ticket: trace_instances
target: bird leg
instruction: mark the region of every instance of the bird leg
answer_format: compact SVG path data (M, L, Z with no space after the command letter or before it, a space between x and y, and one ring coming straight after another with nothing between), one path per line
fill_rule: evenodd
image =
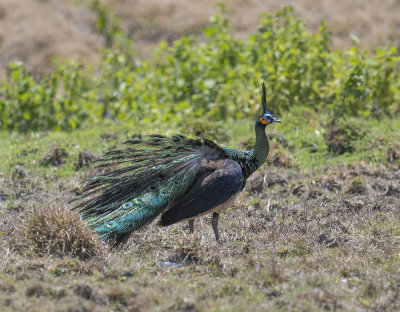
M215 212L213 212L212 221L212 225L214 232L216 241L219 243L220 242L219 239L218 225L219 217L219 213Z
M190 234L193 234L194 232L194 219L192 219L188 221L189 223L189 228Z

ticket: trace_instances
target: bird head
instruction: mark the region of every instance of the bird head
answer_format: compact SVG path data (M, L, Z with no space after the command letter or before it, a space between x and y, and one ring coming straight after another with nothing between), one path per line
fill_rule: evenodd
M262 84L262 106L263 112L258 118L258 122L259 122L264 125L267 125L274 122L278 122L280 123L281 121L273 115L273 113L267 110L266 105L266 90L264 82Z

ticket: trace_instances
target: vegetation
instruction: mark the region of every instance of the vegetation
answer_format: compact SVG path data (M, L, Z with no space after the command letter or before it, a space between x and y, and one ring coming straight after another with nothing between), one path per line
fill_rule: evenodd
M172 126L184 125L189 116L213 120L251 120L258 109L260 81L265 81L269 92L268 101L272 110L281 113L299 105L311 108L320 113L330 113L337 117L347 115L371 115L378 117L399 113L400 88L399 61L396 49L389 47L379 48L373 56L367 55L356 46L344 52L330 50L329 33L324 23L316 34L311 34L302 21L292 15L289 8L274 15L265 14L261 16L259 32L245 41L235 39L223 11L211 19L211 26L203 30L208 42L197 42L193 37L183 37L170 45L163 41L151 60L142 60L135 56L132 46L114 20L105 18L105 12L97 5L95 9L99 16L98 29L107 39L111 48L105 51L102 63L98 69L84 68L79 64L61 65L50 75L35 77L26 70L22 64L10 64L6 82L0 87L0 128L6 130L28 131L49 130L67 130L95 124L104 119L118 120L147 125L155 121L166 122ZM112 25L105 24L109 20Z
M20 63L10 64L6 78L0 86L0 238L0 304L5 310L120 311L172 310L197 311L247 310L258 311L315 311L356 310L391 311L399 309L400 197L400 93L399 56L394 48L384 47L371 54L364 53L357 45L345 51L330 49L329 33L324 23L314 35L287 9L281 12L261 15L259 32L245 41L234 38L223 8L211 21L211 25L204 30L205 42L193 37L183 37L170 44L163 42L150 60L143 60L136 55L130 38L102 2L92 1L92 8L98 16L97 30L108 42L100 67L92 68L76 63L57 65L54 71L45 76L33 75ZM195 224L195 235L189 235L186 223L161 229L153 225L135 233L125 247L111 250L100 242L70 209L69 201L82 191L79 182L99 172L90 162L132 135L157 132L168 135L177 132L208 137L225 146L247 148L254 143L253 124L260 110L260 81L267 82L270 107L284 123L268 127L271 148L268 163L248 181L246 188L220 222L222 245L215 244L207 216Z

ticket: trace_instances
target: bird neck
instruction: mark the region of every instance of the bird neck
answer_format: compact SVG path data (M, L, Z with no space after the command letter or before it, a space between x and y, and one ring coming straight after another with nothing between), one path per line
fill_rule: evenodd
M267 157L269 150L269 144L268 139L265 133L265 125L264 125L256 121L255 127L256 141L255 146L251 150L247 151L226 148L224 149L230 159L235 160L241 166L244 178L248 177L258 169L265 161Z
M256 122L255 126L256 142L254 147L250 151L249 157L249 161L253 160L257 162L257 166L256 170L264 163L268 155L269 151L269 142L267 137L265 131L266 126L258 122Z

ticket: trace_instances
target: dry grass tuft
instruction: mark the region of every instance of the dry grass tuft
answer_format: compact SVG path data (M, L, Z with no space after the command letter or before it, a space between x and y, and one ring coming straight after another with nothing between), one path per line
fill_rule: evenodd
M272 165L276 167L290 168L292 166L289 153L285 150L274 150L269 153L268 161L267 159L269 165Z
M114 286L106 290L105 294L109 301L112 303L120 305L125 306L132 301L134 301L135 293L134 293L130 290L123 287L118 286Z
M388 162L393 163L400 159L400 143L396 142L387 149L386 158Z
M174 262L185 265L197 264L198 265L209 265L216 270L222 269L223 265L223 259L220 257L222 256L215 244L210 244L207 242L201 243L194 237L187 236L189 237L180 237L177 242L177 244L174 249L174 253L168 258L168 261Z
M354 152L354 146L353 142L364 134L357 128L351 125L345 124L343 125L338 125L332 126L325 136L326 143L329 151L335 154L341 155L341 154Z
M367 192L367 188L365 185L364 181L358 177L357 177L352 180L350 185L347 190L347 193L354 194L366 194Z
M79 285L75 285L73 290L75 294L83 298L88 300L93 299L93 290L91 286L87 284L77 284Z
M50 166L48 165L55 166L60 166L66 162L67 160L68 155L67 151L63 148L58 147L54 147L40 160L40 164L43 166Z
M102 254L105 250L105 246L99 241L97 237L81 220L76 213L69 210L63 207L43 207L33 211L25 222L21 226L19 230L25 239L25 246L32 250L39 255L55 255L60 257L67 256L78 257L82 259L88 259L94 256Z
M4 280L5 281L0 281L0 292L7 293L12 293L16 291L16 289L13 281L9 280L8 281Z
M44 290L42 286L39 284L35 284L33 285L32 285L27 288L25 293L27 297L34 297L32 296L38 297L42 296L44 294Z
M77 171L86 166L88 166L94 161L100 158L99 157L99 156L90 151L82 151L84 152L80 152L78 157L78 161L75 166L75 170Z

